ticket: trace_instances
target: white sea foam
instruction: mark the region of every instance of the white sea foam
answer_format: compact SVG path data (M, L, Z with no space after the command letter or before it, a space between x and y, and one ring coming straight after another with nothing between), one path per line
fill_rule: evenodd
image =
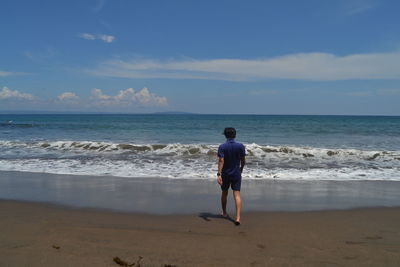
M38 172L60 174L91 175L102 175L124 177L159 177L187 179L215 179L216 167L215 162L185 162L182 160L171 162L144 161L138 162L103 160L86 160L86 161L70 159L47 160L39 159L26 159L24 160L0 160L0 170L5 171L15 171ZM243 175L244 179L264 179L287 180L383 180L400 181L400 172L399 168L385 169L341 168L337 168L327 169L323 168L309 169L297 169L293 168L289 169L277 168L273 169L263 168L254 168L250 166L246 167Z
M104 175L126 177L161 177L191 179L214 179L216 171L216 151L219 145L211 144L131 144L107 142L83 141L24 142L14 141L0 141L0 170L7 171L21 171L63 174L96 175ZM248 166L245 167L244 179L318 180L393 180L400 181L400 151L375 151L351 149L343 149L285 146L265 146L254 144L246 144Z

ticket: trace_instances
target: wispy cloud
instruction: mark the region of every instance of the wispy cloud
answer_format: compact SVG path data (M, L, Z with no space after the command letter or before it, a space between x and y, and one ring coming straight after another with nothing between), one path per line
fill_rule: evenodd
M263 59L228 59L194 60L194 59L162 61L156 60L110 60L100 63L96 68L86 71L92 74L100 76L131 78L155 78L178 79L202 79L236 81L249 81L267 79L292 79L318 81L327 81L361 79L367 80L372 79L400 79L400 52L395 52L391 53L354 54L345 56L338 56L326 53L309 53L291 54L279 57Z
M28 73L18 72L12 72L4 71L0 71L0 77L14 76L17 75L25 75Z
M50 59L56 56L58 53L57 49L51 46L47 46L45 49L34 51L27 51L29 50L24 51L24 55L28 58L33 61L37 61L42 62Z
M377 1L375 0L346 0L344 8L346 16L347 15L354 15L363 13L368 11L376 7L377 5Z
M400 96L400 88L387 88L383 89L363 90L353 91L346 93L346 95L354 97L378 97L376 96L385 97L391 97Z
M87 40L99 40L103 41L107 43L112 43L115 39L115 37L111 35L101 34L97 34L83 33L78 36L80 37Z
M94 8L93 9L94 12L98 12L104 7L106 0L97 0L97 2Z
M356 97L363 97L372 96L370 95L374 92L364 91L353 91L348 93L345 95Z
M377 94L379 95L386 96L400 96L400 88L396 89L381 89L377 90Z
M79 35L81 38L88 40L94 40L96 39L95 35L87 33L83 33Z
M4 86L0 92L0 100L9 99L29 100L34 100L34 96L32 94L26 93L22 93L16 90L11 90L8 88Z
M259 96L265 96L274 95L278 93L280 91L276 90L265 89L263 90L252 90L248 91L249 96L250 95Z
M107 95L103 93L101 89L93 88L91 94L92 103L96 105L109 106L127 106L132 105L155 106L162 106L167 105L167 98L158 96L151 92L146 87L136 92L133 88L129 88L125 90L121 90L115 95Z

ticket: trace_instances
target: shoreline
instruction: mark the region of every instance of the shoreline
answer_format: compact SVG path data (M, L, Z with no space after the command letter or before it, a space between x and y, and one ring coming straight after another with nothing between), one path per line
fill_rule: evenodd
M140 262L140 266L331 266L398 266L400 259L400 208L370 208L335 211L275 212L244 212L243 217L243 224L239 227L215 213L184 215L155 215L84 209L74 209L51 204L11 201L0 201L0 226L2 230L0 241L0 266L119 266L112 260L117 257L128 263Z
M92 176L51 174L20 172L8 172L0 171L0 199L9 200L50 203L78 208L85 208L116 211L157 214L195 214L199 212L212 212L219 211L220 188L215 181L195 179L196 180L184 179L179 180L164 178L123 178L107 176ZM358 208L379 207L400 207L400 182L392 181L293 181L282 180L243 180L242 185L243 211L302 211L325 210L342 210ZM232 212L234 210L231 191L228 201L228 211Z

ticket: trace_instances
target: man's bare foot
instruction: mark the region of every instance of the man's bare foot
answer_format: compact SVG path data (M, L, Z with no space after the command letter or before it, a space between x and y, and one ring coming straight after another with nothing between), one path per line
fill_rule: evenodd
M226 213L223 212L219 214L222 215L220 216L227 218L230 216Z
M238 226L241 224L240 221L240 217L237 217L234 223L237 227Z

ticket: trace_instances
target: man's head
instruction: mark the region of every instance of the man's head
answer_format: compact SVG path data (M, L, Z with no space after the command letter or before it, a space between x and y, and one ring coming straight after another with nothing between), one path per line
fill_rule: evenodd
M235 128L229 127L224 129L224 134L227 139L232 139L236 137L236 132Z

